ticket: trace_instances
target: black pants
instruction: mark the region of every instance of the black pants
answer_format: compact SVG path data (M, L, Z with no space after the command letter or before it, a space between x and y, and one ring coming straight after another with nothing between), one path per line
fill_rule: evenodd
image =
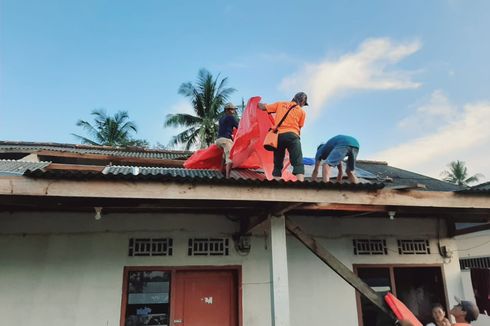
M274 163L273 176L278 177L282 176L283 163L285 155L285 151L288 150L290 162L293 167L293 175L304 174L304 167L302 151L300 137L296 134L292 132L288 132L286 133L282 133L278 135L278 145L277 150L274 151Z

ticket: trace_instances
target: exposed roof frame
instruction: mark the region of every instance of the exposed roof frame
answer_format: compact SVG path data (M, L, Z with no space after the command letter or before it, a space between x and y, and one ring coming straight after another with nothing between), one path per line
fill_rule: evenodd
M184 160L163 159L143 158L124 156L104 155L100 154L80 153L66 152L60 151L43 150L35 152L38 157L53 158L60 158L84 160L102 161L106 162L122 164L133 164L147 166L154 166L177 167L183 167Z

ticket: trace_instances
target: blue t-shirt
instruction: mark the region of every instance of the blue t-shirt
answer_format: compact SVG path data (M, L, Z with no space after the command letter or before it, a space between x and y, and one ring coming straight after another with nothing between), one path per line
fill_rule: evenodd
M337 146L349 146L359 148L359 144L357 140L353 137L345 135L337 135L329 140L318 149L314 160L320 161L321 160L325 160L333 149Z
M238 128L238 122L234 116L230 115L224 115L224 116L220 118L219 123L218 138L225 138L232 139L232 136L233 128Z

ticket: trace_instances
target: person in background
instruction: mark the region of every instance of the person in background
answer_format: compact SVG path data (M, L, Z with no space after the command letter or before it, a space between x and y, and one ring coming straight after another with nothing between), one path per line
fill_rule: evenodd
M355 169L356 161L359 149L359 142L353 137L345 135L338 135L328 140L325 144L322 144L318 146L315 158L315 166L312 175L312 180L316 181L318 174L319 167L322 161L325 160L323 164L322 175L323 182L329 182L331 170L331 167L337 167L338 169L337 181L341 182L343 174L342 161L347 155L348 160L347 163L347 172L348 180L352 183L358 183L358 179L355 173Z
M291 109L283 122L278 129L278 144L277 148L274 152L274 164L273 175L275 179L280 179L282 176L283 164L286 150L288 151L291 164L293 167L293 173L296 177L298 181L304 181L304 167L300 136L301 129L304 125L306 113L303 109L304 106L308 106L307 95L303 92L298 92L290 102L278 102L270 104L259 103L258 108L269 113L275 113L275 126L277 126L286 113Z
M426 325L427 326L451 326L451 325L450 321L446 318L446 315L443 306L439 303L437 303L433 305L432 310L432 315L434 322L432 322Z
M455 300L459 303L450 310L450 314L454 316L456 323L452 326L470 326L470 322L477 320L479 314L479 310L475 303L469 301L465 301L455 297Z
M229 179L232 165L232 160L230 159L230 155L231 149L233 145L233 129L238 127L238 122L235 116L236 106L231 103L226 104L224 109L225 113L223 117L220 118L219 123L218 135L215 143L218 147L222 148L224 153L225 167L225 177Z

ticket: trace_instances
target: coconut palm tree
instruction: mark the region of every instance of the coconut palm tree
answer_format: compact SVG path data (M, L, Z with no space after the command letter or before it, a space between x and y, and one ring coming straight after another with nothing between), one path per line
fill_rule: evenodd
M195 114L178 113L174 114L168 114L164 123L164 127L184 127L186 129L172 138L170 142L170 146L185 145L185 149L189 149L194 145L203 148L208 146L214 143L217 134L219 118L223 115L223 107L235 89L226 86L227 82L227 78L220 79L219 74L215 79L209 71L201 69L198 74L196 83L188 82L181 84L178 92L186 97L190 99Z
M448 164L449 170L444 171L442 172L443 180L448 182L467 187L471 183L478 182L483 176L482 174L478 173L472 176L469 176L465 162L457 160L458 161L453 161Z
M138 146L143 147L148 146L147 140L133 139L131 135L133 133L137 133L137 128L134 122L129 121L129 114L125 111L119 111L113 116L107 115L106 111L102 109L97 110L93 110L91 114L94 116L94 124L84 120L79 120L76 125L83 128L91 138L89 138L75 134L71 134L79 139L80 139L83 144L112 146Z

